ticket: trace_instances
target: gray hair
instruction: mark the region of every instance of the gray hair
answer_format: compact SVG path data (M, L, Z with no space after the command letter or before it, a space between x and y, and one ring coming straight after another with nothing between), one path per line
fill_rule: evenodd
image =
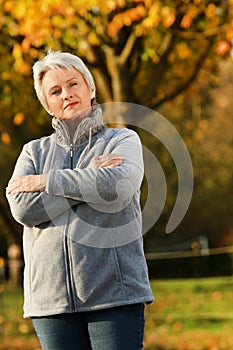
M69 70L74 69L78 70L83 76L89 88L95 88L95 83L92 75L82 60L78 56L65 52L55 51L49 50L48 54L41 60L37 61L33 66L33 71L34 87L38 98L43 107L48 111L47 103L42 88L42 81L45 74L50 70L54 69L65 68Z

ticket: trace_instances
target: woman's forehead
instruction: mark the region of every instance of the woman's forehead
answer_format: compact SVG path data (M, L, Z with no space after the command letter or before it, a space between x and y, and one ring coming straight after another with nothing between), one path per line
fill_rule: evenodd
M70 81L72 79L80 79L84 81L85 83L85 80L81 72L74 68L68 69L64 67L58 67L60 68L52 69L48 70L44 76L42 81L42 85L50 86L54 84L55 82L58 83L62 83Z

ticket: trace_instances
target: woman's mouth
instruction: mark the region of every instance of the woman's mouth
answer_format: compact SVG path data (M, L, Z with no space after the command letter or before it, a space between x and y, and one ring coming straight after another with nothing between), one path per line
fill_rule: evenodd
M72 102L68 104L64 107L64 110L68 108L70 108L78 104L78 102Z

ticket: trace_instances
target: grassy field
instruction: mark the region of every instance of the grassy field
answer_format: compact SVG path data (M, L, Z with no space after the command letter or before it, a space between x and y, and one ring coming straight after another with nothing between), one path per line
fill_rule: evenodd
M146 309L145 350L233 350L233 309L232 305L233 297L233 277L225 277L223 278L195 279L173 280L155 280L151 282L156 301ZM0 350L39 350L41 349L33 331L30 321L22 319L22 291L20 288L16 289L9 286L1 286L0 291Z
M156 300L152 305L148 307L146 314L147 321L146 325L145 340L146 350L233 350L233 309L232 305L233 299L233 277L223 278L195 279L156 281L151 282Z

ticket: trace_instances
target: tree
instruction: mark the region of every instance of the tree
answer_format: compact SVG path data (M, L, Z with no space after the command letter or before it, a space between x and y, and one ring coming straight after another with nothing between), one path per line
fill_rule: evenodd
M75 0L67 1L56 0L43 2L18 0L18 1L7 1L4 6L6 19L4 29L16 41L13 48L14 68L17 72L26 74L30 71L29 60L38 56L38 51L50 47L74 52L81 56L93 71L102 101L119 101L136 102L142 105L156 108L186 90L189 85L193 82L208 56L212 56L213 65L216 55L223 55L230 51L230 43L233 38L233 28L231 22L233 3L229 1L165 1L143 1L135 0L127 1L123 0L113 1L79 1ZM146 90L146 94L141 92Z
M232 100L233 88L232 84L233 78L233 63L231 59L219 65L218 71L218 75L210 75L202 69L199 73L199 78L186 93L181 94L173 102L166 103L162 106L161 111L173 124L184 137L184 140L191 154L193 165L195 180L193 196L190 207L182 223L176 230L177 233L170 240L174 242L182 242L192 236L196 238L198 235L208 237L211 246L217 246L232 245L233 241L232 226L232 217L233 213L232 198L232 173L233 169L232 160L233 154L232 145L233 141L232 126ZM150 236L148 245L152 247L166 245L167 239L164 234L158 235L154 243ZM158 232L163 232L158 225L157 226Z
M198 77L198 74L203 67L211 73L215 72L219 58L225 59L230 53L233 36L232 18L233 8L233 1L185 1L119 0L114 1L92 0L48 0L39 2L35 0L0 0L1 10L0 24L1 28L0 87L2 97L0 130L1 136L1 148L12 166L13 162L23 143L48 131L49 118L34 97L31 75L31 65L37 58L43 56L47 48L66 50L79 55L92 70L97 84L98 98L99 102L118 101L132 102L155 109L161 108L168 101L172 100L188 89ZM4 187L10 170L4 176ZM5 203L2 210L8 211ZM179 119L180 124L185 121ZM116 121L113 117L110 122ZM7 216L2 214L2 219Z

